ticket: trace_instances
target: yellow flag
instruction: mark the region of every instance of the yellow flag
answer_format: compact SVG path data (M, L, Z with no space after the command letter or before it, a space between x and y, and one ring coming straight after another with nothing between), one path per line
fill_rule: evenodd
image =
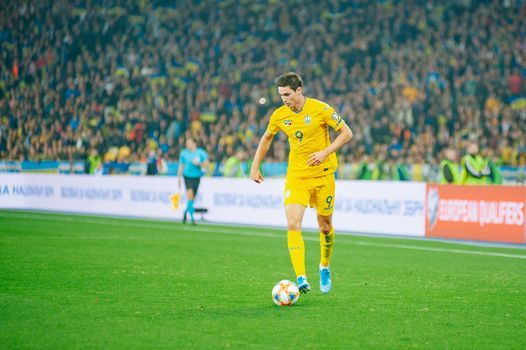
M170 197L170 199L172 203L173 210L177 210L179 206L180 193L176 193Z

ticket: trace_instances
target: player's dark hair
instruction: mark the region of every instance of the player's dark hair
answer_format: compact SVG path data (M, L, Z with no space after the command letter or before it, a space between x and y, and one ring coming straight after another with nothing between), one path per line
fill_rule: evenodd
M296 91L298 87L303 87L303 81L302 79L297 73L293 72L289 72L279 76L276 81L278 87L289 87L293 90Z
M197 147L201 147L200 143L197 139L192 136L187 136L185 140L185 144L186 142L191 140L196 146Z

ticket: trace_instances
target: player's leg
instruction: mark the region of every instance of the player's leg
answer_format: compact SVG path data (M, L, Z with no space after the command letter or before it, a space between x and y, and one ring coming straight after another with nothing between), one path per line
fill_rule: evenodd
M320 234L320 288L323 293L328 293L332 287L332 283L330 271L330 260L332 255L334 240L334 228L332 224L332 215L334 208L334 203L335 183L334 176L326 176L321 182L319 187L317 187L316 196L317 217Z
M289 253L291 260L297 279L298 287L302 293L310 292L310 286L307 281L305 263L305 247L301 229L301 225L306 207L300 204L287 204L285 208L288 226L287 239Z
M192 181L191 188L192 186L193 193L191 205L191 210L189 211L191 219L192 224L195 225L196 223L195 224L194 211L195 213L194 202L196 195L197 197L197 193L200 183L200 178L193 178Z
M328 293L332 286L332 282L330 272L330 259L331 259L334 241L334 228L332 225L332 215L326 216L318 214L317 216L320 232L320 290L324 293Z
M187 219L187 214L188 214L192 217L193 217L193 213L194 209L193 210L194 194L194 188L192 178L184 177L184 180L187 193L187 205L183 218L183 223L186 223Z
M329 266L332 254L332 250L334 241L334 228L332 224L332 215L325 216L318 214L317 217L320 233L320 249L321 247L320 256L320 266Z
M309 181L303 180L299 180L288 177L285 186L284 201L288 227L287 239L290 258L297 278L298 286L301 292L305 293L310 291L310 286L307 282L305 264L305 247L301 229L304 213L309 201L310 194L307 185Z
M187 206L185 211L184 214L183 222L185 223L187 219L187 214L192 218L193 218L194 206L193 208L194 196L194 192L192 188L187 188Z

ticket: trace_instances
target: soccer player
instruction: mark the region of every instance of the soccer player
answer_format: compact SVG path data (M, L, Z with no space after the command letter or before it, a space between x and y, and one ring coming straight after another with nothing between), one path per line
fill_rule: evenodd
M271 116L268 126L258 145L250 171L250 178L259 184L264 180L259 167L270 146L275 134L281 130L287 135L290 147L287 175L284 192L284 203L288 226L288 247L291 260L297 279L299 290L305 294L312 289L307 280L305 265L305 249L302 234L302 220L307 206L316 207L320 236L321 257L320 262L320 288L323 293L328 293L332 286L329 266L334 240L334 229L332 223L335 195L335 172L338 164L335 152L352 138L352 131L330 105L318 100L303 96L303 80L298 74L291 72L279 76L277 80L278 92L284 105L275 110ZM329 126L339 133L331 144L328 130Z
M203 170L208 166L208 154L204 149L198 148L194 139L188 137L186 140L186 147L180 153L178 171L178 184L181 189L181 178L183 175L187 194L187 207L184 212L183 223L186 223L187 219L187 214L189 214L192 224L195 225L194 212L194 200L197 193L201 178L204 174Z

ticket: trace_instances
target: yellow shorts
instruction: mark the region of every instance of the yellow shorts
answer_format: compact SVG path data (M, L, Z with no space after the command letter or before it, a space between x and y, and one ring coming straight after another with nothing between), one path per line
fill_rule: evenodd
M316 207L318 215L327 216L333 214L335 193L335 174L325 175L325 176L310 178L300 179L289 177L286 180L284 194L284 204L299 204L305 206Z

